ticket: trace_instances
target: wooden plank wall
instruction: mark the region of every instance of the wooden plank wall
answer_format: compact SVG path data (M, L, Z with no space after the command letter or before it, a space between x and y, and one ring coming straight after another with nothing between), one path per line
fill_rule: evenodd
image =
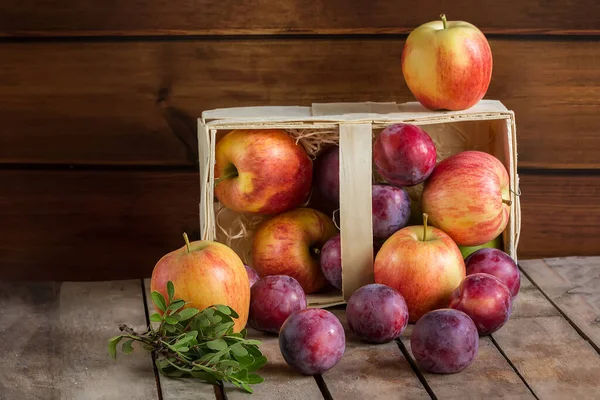
M489 37L494 57L494 72L487 98L499 99L516 112L523 215L523 231L519 252L521 258L600 254L600 151L600 3L595 0L533 0L481 1L475 8L468 0L459 0L440 6L439 1L319 0L308 3L300 0L207 1L203 0L86 2L82 0L19 1L5 0L0 8L0 200L0 270L4 279L60 279L89 280L148 276L159 256L181 245L182 230L197 236L199 185L195 162L195 119L205 108L273 104L306 105L313 101L413 101L401 75L400 58L405 35L419 24L436 18L440 12L478 25Z

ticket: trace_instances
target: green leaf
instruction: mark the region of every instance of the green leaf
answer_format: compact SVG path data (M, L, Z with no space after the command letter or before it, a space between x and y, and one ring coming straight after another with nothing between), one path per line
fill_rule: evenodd
M185 302L182 300L177 300L171 303L170 303L167 309L167 310L172 311L176 311L180 309L185 306Z
M252 347L248 347L247 349L249 353L250 354L256 357L261 357L262 355L262 354L259 348L255 346L250 346Z
M196 378L198 378L214 385L218 384L217 379L211 374L205 371L197 371L195 370L191 372L191 375Z
M177 351L183 353L185 353L189 351L189 347L183 346L179 347L177 347Z
M164 298L162 294L154 290L151 294L152 300L154 304L158 309L162 311L166 311L166 303Z
M177 330L176 326L172 325L165 325L165 330L169 333L173 333Z
M246 369L242 369L236 373L232 375L233 377L242 381L246 381L248 377L248 370Z
M113 338L109 339L108 351L110 355L113 359L116 359L116 350L118 343L122 340L124 336L118 335L120 336L111 337Z
M228 322L226 323L220 324L216 329L215 327L214 333L216 337L220 337L226 335L232 328L233 330L234 322Z
M154 314L150 315L149 320L152 322L161 322L162 320L162 319L161 315L157 313L152 313Z
M249 374L248 377L247 382L250 384L258 384L263 382L264 380L264 378L263 378L257 374Z
M175 317L171 316L166 316L165 318L165 322L168 324L172 325L176 325L179 321Z
M195 308L187 308L182 310L178 313L181 321L182 320L183 321L188 320L195 316L195 315L199 313L199 310Z
M228 346L226 342L222 339L217 339L212 341L211 341L206 344L209 349L220 351L226 349Z
M253 393L253 391L249 385L247 383L243 382L242 381L241 385L247 392L252 393Z
M226 315L231 315L231 313L232 309L230 307L223 305L219 305L221 304L213 306L218 310L218 311Z
M234 356L240 356L242 357L247 355L248 353L248 351L240 344L236 344L232 346L231 347L231 352L232 352Z
M173 282L172 281L168 281L167 284L168 300L170 304L173 300L175 291Z
M247 370L251 372L255 371L259 369L267 363L267 358L263 356L259 356L261 357L256 357L253 363L246 366Z
M222 368L229 368L227 367L234 368L239 368L241 364L236 361L232 360L223 360L219 362L219 367Z
M132 345L133 345L134 340L128 340L122 343L122 352L126 354L132 353L134 350Z
M253 345L258 346L262 344L262 342L258 340L244 340L243 344L244 343L246 345Z

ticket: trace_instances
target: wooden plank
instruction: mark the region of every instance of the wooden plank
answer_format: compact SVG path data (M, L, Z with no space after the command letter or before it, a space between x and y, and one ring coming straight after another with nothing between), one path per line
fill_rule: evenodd
M539 399L563 399L567 398L580 399L597 398L600 393L600 356L570 325L560 314L529 281L526 277L522 276L521 291L516 300L514 312L507 324L492 336L524 378Z
M198 211L199 197L198 174L194 172L113 171L17 171L0 170L0 218L3 222L0 231L0 270L4 280L107 280L149 276L156 262L166 253L183 246L182 232L186 231L193 238L197 238L199 232Z
M333 398L338 399L358 398L363 399L429 399L430 397L407 361L398 348L395 342L380 345L366 344L354 336L348 327L344 308L330 309L340 320L344 326L346 334L346 350L344 356L336 366L323 375L324 379Z
M600 348L600 290L599 284L600 274L600 257L569 257L567 258L554 258L542 260L529 260L520 262L521 267L529 277L553 302L595 345L596 349Z
M129 41L51 42L0 43L3 67L0 71L0 116L4 128L0 137L0 163L131 165L192 165L194 157L187 154L196 150L194 121L203 110L218 107L258 105L308 105L312 102L413 100L401 73L400 58L403 41L396 37L288 39L274 38L222 40ZM519 141L519 166L524 167L547 168L600 168L595 149L599 148L600 103L597 94L600 90L600 47L595 40L565 40L558 38L522 40L494 38L491 42L494 59L494 72L487 98L500 99L516 113ZM157 103L157 99L167 97L166 103ZM576 132L576 139L565 132Z
M260 400L269 400L294 399L302 400L322 397L315 380L311 377L307 377L297 374L286 364L279 350L278 339L277 335L267 334L248 328L248 338L256 339L261 341L260 349L268 360L267 364L258 372L265 380L262 384L252 385L254 392L250 398ZM212 386L192 379L173 379L159 376L161 384L163 400L206 400L216 398ZM248 393L237 388L228 384L224 387L228 400L248 399ZM150 280L146 278L145 283L147 295L147 306L150 313L155 311L150 299Z
M600 174L529 174L524 171L520 175L521 186L522 230L519 245L519 257L524 259L529 258L573 256L588 256L599 255L598 239L600 235L600 227L597 223L600 218L600 205L597 200L600 195Z
M486 0L475 7L467 0L461 0L445 3L443 10L435 0L426 0L412 4L409 12L403 12L402 3L381 0L369 1L318 0L308 4L299 0L285 0L274 3L264 0L246 2L226 1L217 3L194 0L185 0L175 3L167 1L116 1L92 5L84 0L52 1L20 3L15 0L4 1L0 21L0 32L4 35L171 35L236 34L371 33L405 33L420 24L435 18L439 13L444 12L452 18L469 21L481 27L486 33L551 34L593 33L600 31L600 25L596 16L600 14L598 3L591 0L573 1L547 0L507 1L502 3Z
M159 399L150 355L144 350L136 348L133 354L123 356L120 351L115 362L107 353L108 339L119 333L118 324L127 323L135 329L143 329L146 322L140 280L86 283L0 283L0 334L3 339L0 343L0 352L4 359L0 367L0 399L4 400L37 398L42 399Z

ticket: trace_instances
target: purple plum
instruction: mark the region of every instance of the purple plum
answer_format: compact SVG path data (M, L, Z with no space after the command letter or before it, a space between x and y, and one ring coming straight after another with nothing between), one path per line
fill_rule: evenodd
M346 309L346 316L350 330L360 339L367 342L376 343L386 343L395 339L401 335L407 327L409 315L406 303L403 296L396 290L388 286L380 284L370 284L362 287L353 293L348 302Z
M420 368L428 372L446 374L459 372L469 366L474 360L478 354L479 337L477 329L474 323L468 315L461 311L447 308L431 311L422 316L415 324L411 335L410 342L412 353Z
M283 275L270 275L261 279L251 287L251 295L248 321L248 325L253 328L260 331L267 332L278 333L282 325L289 316L293 313L307 308L307 303L304 291L298 281L289 276Z
M341 323L335 315L324 309L313 308L295 312L285 321L281 329L279 337L279 346L284 359L292 368L305 375L315 375L323 373L334 367L341 359L345 351L345 334Z
M340 190L339 175L339 147L333 146L323 151L318 157L315 163L315 184L320 193L328 200L335 204L339 203Z
M340 236L339 234L329 239L321 249L320 258L320 262L321 268L326 278L332 285L338 289L342 289L342 276L341 253L341 247Z
M411 201L407 191L398 187L387 185L378 184L372 186L372 203L373 225L373 235L375 239L384 240L388 238L394 233L407 225L411 211Z
M244 264L249 280L251 288L259 279L260 279L260 277L256 271L252 268L246 264Z
M501 250L493 248L483 248L474 252L465 259L466 272L467 276L476 273L486 273L495 276L503 282L509 289L513 298L517 296L520 288L520 273L516 262L507 254Z

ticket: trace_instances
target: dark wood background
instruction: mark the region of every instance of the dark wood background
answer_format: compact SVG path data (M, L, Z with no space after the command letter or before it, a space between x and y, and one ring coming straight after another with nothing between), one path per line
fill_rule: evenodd
M600 254L600 3L595 0L518 0L473 2L465 0L443 3L439 1L294 0L214 1L192 0L116 0L104 3L79 0L4 0L0 6L0 269L3 279L47 279L90 280L148 276L161 255L182 245L182 231L198 236L199 179L195 163L195 119L203 110L218 107L273 104L308 105L313 101L413 101L401 75L400 58L404 38L413 28L445 12L450 19L468 20L481 28L489 37L494 57L493 81L486 97L501 100L516 113L522 197L523 229L519 252L521 258Z

